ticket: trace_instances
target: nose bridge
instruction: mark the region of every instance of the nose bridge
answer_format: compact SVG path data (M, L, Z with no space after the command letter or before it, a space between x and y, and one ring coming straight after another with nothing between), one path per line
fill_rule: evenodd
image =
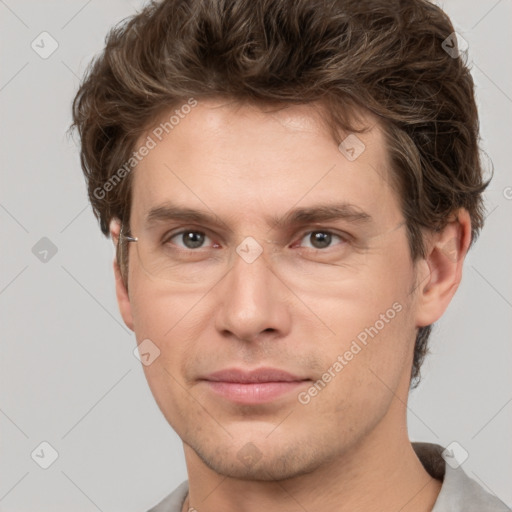
M241 339L252 339L263 331L270 329L282 331L288 329L287 314L282 298L283 291L279 285L279 281L270 266L271 258L267 258L267 254L271 247L263 240L259 241L252 237L246 237L236 248L231 257L230 268L219 290L219 306L217 318L217 325L218 329L231 332Z
M268 295L272 287L271 278L272 274L267 256L268 247L260 239L259 241L252 237L246 237L236 248L231 260L231 269L229 277L230 285L229 296L237 299L239 304L248 310L253 306L257 307L260 311L273 299Z

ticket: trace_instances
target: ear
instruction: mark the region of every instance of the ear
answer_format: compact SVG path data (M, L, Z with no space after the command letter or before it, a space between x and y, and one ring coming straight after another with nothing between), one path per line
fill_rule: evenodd
M128 328L134 331L134 325L129 296L121 274L121 270L116 257L114 257L113 266L116 284L116 293L119 310L124 321ZM118 250L118 246L121 223L119 219L113 218L110 223L110 234L116 251Z
M418 274L420 281L417 297L418 301L416 319L417 327L427 326L438 320L446 310L456 291L461 280L463 263L471 242L471 219L466 209L459 209L452 216L444 229L433 233L427 243L427 253L422 263L425 271Z

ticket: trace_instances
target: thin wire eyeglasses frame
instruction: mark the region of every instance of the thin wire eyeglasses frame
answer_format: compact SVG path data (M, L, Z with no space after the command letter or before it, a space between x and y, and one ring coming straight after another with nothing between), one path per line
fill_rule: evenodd
M128 242L138 242L140 238L129 235L128 235L124 233L124 228L125 224L123 223L122 222L121 226L119 238L119 241L124 240ZM396 230L405 225L406 225L406 221L404 220L400 222L395 226L396 227L390 231L392 232ZM264 240L267 242L272 243L276 243L275 241L271 240Z

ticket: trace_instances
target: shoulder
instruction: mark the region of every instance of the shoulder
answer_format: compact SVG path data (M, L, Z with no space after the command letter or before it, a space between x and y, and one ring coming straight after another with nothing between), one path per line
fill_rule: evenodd
M146 512L181 512L182 507L188 491L188 480L181 483L172 493L167 496L156 505Z
M429 443L412 443L415 452L425 468L431 476L443 481L441 490L432 512L511 512L509 508L498 498L485 490L481 485L467 475L459 464L447 464L443 456L445 449L440 445Z
M445 477L442 488L435 505L433 512L440 512L460 510L466 512L510 512L510 509L499 499L487 491L478 483L467 475L461 467L454 469L447 465Z

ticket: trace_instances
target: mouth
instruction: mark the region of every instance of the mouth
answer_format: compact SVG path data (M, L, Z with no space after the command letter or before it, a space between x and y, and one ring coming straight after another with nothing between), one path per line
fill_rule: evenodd
M213 393L235 403L244 404L259 404L273 401L298 389L311 381L310 379L294 375L282 370L271 368L262 368L250 371L233 368L213 373L200 379L209 389Z

